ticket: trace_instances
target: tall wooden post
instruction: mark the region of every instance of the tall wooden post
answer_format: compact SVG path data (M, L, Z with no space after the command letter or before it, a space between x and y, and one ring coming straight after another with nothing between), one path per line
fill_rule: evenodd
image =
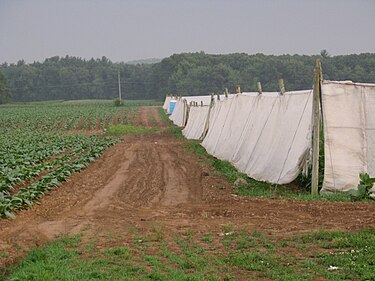
M312 150L312 169L311 190L311 194L316 195L318 194L319 174L319 155L320 145L319 147L320 139L321 115L320 107L321 91L321 80L322 80L320 59L317 59L315 65L314 76L313 99L313 129L312 133L313 137Z
M280 93L283 95L285 92L286 91L285 88L284 80L283 79L279 79L279 83Z
M236 94L240 94L241 92L241 90L240 85L236 85Z
M211 98L210 102L209 109L205 123L205 126L202 134L199 139L202 140L203 140L206 135L208 131L210 119L211 110L213 106L215 101L214 100L214 93L211 93Z
M181 100L183 101L184 107L184 112L183 123L182 127L185 127L187 123L189 111L189 107L188 103L186 99Z
M257 82L257 89L260 96L262 93L262 89L261 82Z

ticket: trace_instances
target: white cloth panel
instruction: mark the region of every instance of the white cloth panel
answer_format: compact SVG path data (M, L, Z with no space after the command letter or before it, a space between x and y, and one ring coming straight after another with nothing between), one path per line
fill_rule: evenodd
M190 107L188 119L186 126L182 131L183 135L188 139L193 139L197 140L201 139L202 135L204 132L205 127L208 116L209 110L209 106L194 106Z
M188 118L188 112L186 111L190 110L183 104L183 100L186 100L188 106L191 101L197 102L200 106L202 101L204 106L209 106L211 102L211 95L206 95L208 96L184 96L177 100L175 108L173 112L169 118L173 121L174 124L180 127L181 127L185 126L187 122L186 118ZM227 99L230 99L236 96L235 94L230 94ZM220 95L220 100L226 100L225 95ZM217 100L217 95L214 95L214 100Z
M324 81L322 84L322 99L323 111L324 133L325 169L323 187L321 192L325 192L346 191L352 189L357 189L360 173L368 173L371 177L375 177L375 84L371 84L353 83L349 81L335 82L337 81Z
M186 113L185 104L182 99L178 99L180 100L177 100L173 113L169 116L169 119L176 125L180 127L182 127L185 125L184 122L186 117L185 115Z
M182 96L181 98L186 100L188 104L189 105L191 101L198 102L198 105L201 105L201 102L203 102L203 105L210 105L211 97L212 96L209 95L205 96Z
M166 96L164 103L162 108L165 110L168 110L169 106L169 104L172 98L170 96Z
M312 91L287 92L283 95L277 95L273 93L264 93L260 95L249 94L239 95L234 98L215 103L211 111L209 130L202 144L209 153L220 159L229 161L239 170L256 179L274 183L284 184L293 181L299 174L311 146Z
M191 101L197 102L199 106L200 106L202 101L204 106L209 105L210 105L211 99L211 95L207 95L205 96L182 96L181 98L186 100L188 104L189 105ZM220 100L222 100L226 99L224 94L221 95L219 95ZM236 96L236 94L228 94L228 98L232 98ZM215 93L214 98L215 102L217 100L217 96Z

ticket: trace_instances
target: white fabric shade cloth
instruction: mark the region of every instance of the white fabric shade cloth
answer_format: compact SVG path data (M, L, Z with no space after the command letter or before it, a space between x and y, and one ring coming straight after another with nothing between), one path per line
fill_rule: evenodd
M275 93L264 93L260 95L253 93L240 94L231 99L216 102L211 111L208 132L202 144L209 153L220 159L229 161L239 170L256 179L274 183L282 184L291 182L299 175L309 153L311 145L312 97L312 90L288 92L283 95Z
M168 96L166 96L165 100L162 107L164 110L168 110L170 102L172 99L172 97Z
M211 95L206 95L208 96L184 96L178 99L177 100L176 105L173 112L169 118L171 119L174 124L180 127L184 127L188 121L188 117L190 108L189 104L192 102L196 102L198 105L209 106L211 102ZM229 95L228 95L227 99L232 98L237 95L231 94ZM225 99L225 95L219 95L219 99L221 100ZM218 100L218 96L214 94L214 100ZM184 104L184 100L186 101Z
M183 99L178 99L174 108L173 112L169 117L170 120L176 125L180 127L184 127L186 123L187 115L187 111L186 100L185 103Z
M186 126L182 131L183 135L188 139L201 140L204 136L204 134L206 130L210 108L209 106L192 106L191 108L190 106L188 121Z
M322 100L324 132L324 143L325 161L324 180L321 192L326 192L347 191L351 189L357 189L360 173L368 173L371 177L375 177L375 84L354 83L350 81L324 81L322 84Z
M214 103L210 108L210 96L196 97L187 97L177 100L175 111L170 118L177 125L182 127L186 125L183 131L184 136L189 139L203 139L202 145L206 148L207 152L220 159L229 161L239 170L258 180L262 180L272 183L284 184L292 181L298 176L311 153L312 106L313 98L312 90L288 92L282 95L276 92L259 94L255 92L244 93L237 95L231 95L227 98L221 95L218 101L216 95ZM348 81L323 81L321 86L322 94L322 113L324 133L324 159L325 163L323 188L321 192L347 191L351 189L356 189L359 183L359 173L368 173L370 177L375 177L375 84L355 83ZM204 106L187 106L192 101L203 102Z

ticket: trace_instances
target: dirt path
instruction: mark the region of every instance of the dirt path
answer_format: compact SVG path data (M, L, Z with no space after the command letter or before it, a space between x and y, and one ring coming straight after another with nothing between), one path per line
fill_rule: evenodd
M135 124L138 126L151 127L167 127L168 125L167 123L163 122L161 117L158 111L160 107L156 106L149 106L145 107L142 107L137 111Z
M107 150L101 158L80 173L74 175L65 183L42 199L40 204L35 204L32 208L20 212L15 220L0 219L0 252L7 252L7 258L0 259L0 268L15 261L24 255L24 251L36 246L40 246L59 235L77 233L84 229L89 229L88 234L122 232L121 239L127 239L127 232L131 227L146 231L155 225L159 225L169 233L181 232L191 229L202 233L216 231L229 224L250 230L260 230L270 235L284 236L304 233L321 229L334 230L355 230L365 227L375 227L375 203L342 203L290 201L254 198L243 198L232 195L232 189L224 179L216 175L213 170L195 156L190 154L181 145L185 142L176 140L172 134L165 132L125 137L124 142L119 143ZM136 115L149 119L150 114L144 108ZM152 110L155 120L161 121L156 108ZM148 119L141 124L153 124Z

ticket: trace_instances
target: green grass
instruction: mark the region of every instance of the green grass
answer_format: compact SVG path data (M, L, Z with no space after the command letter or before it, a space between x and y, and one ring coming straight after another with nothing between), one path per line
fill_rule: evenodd
M174 135L177 140L184 140L185 138L182 133L182 128L181 128L174 126L170 126L172 127L168 127L167 130L168 131Z
M170 125L167 127L166 131L171 133L179 140L185 139L183 135L182 134L182 128L180 128L174 125L172 121L170 120L168 115L164 112L163 108L159 107L158 110L159 113L163 122Z
M141 134L150 132L154 132L158 130L157 128L149 128L138 126L126 125L120 124L116 124L118 125L110 125L106 131L105 134L109 136L117 136L129 134Z
M375 280L375 229L366 229L353 233L321 231L307 235L284 238L267 237L258 231L251 232L230 226L231 234L227 236L219 236L214 233L195 233L189 230L185 234L163 233L162 236L169 239L154 239L144 238L149 243L140 247L135 243L124 246L98 247L93 251L88 250L80 236L62 238L45 246L44 248L32 250L22 262L2 274L2 280L161 280L244 280L265 278L273 280ZM159 228L156 232L163 231Z
M268 198L293 199L311 201L315 200L324 201L351 202L352 200L351 196L347 193L339 192L334 194L320 195L311 195L309 190L303 187L298 181L288 185L278 185L256 180L249 177L245 174L238 171L230 162L217 159L206 152L205 148L201 146L199 141L188 140L184 145L185 148L193 154L198 156L203 161L204 161L214 168L215 171L220 175L225 177L232 186L239 177L247 180L248 186L239 186L235 188L235 193L242 196L247 196ZM178 139L183 139L180 128L172 127L171 131L173 131ZM372 200L366 200L366 199L361 202L368 202Z

